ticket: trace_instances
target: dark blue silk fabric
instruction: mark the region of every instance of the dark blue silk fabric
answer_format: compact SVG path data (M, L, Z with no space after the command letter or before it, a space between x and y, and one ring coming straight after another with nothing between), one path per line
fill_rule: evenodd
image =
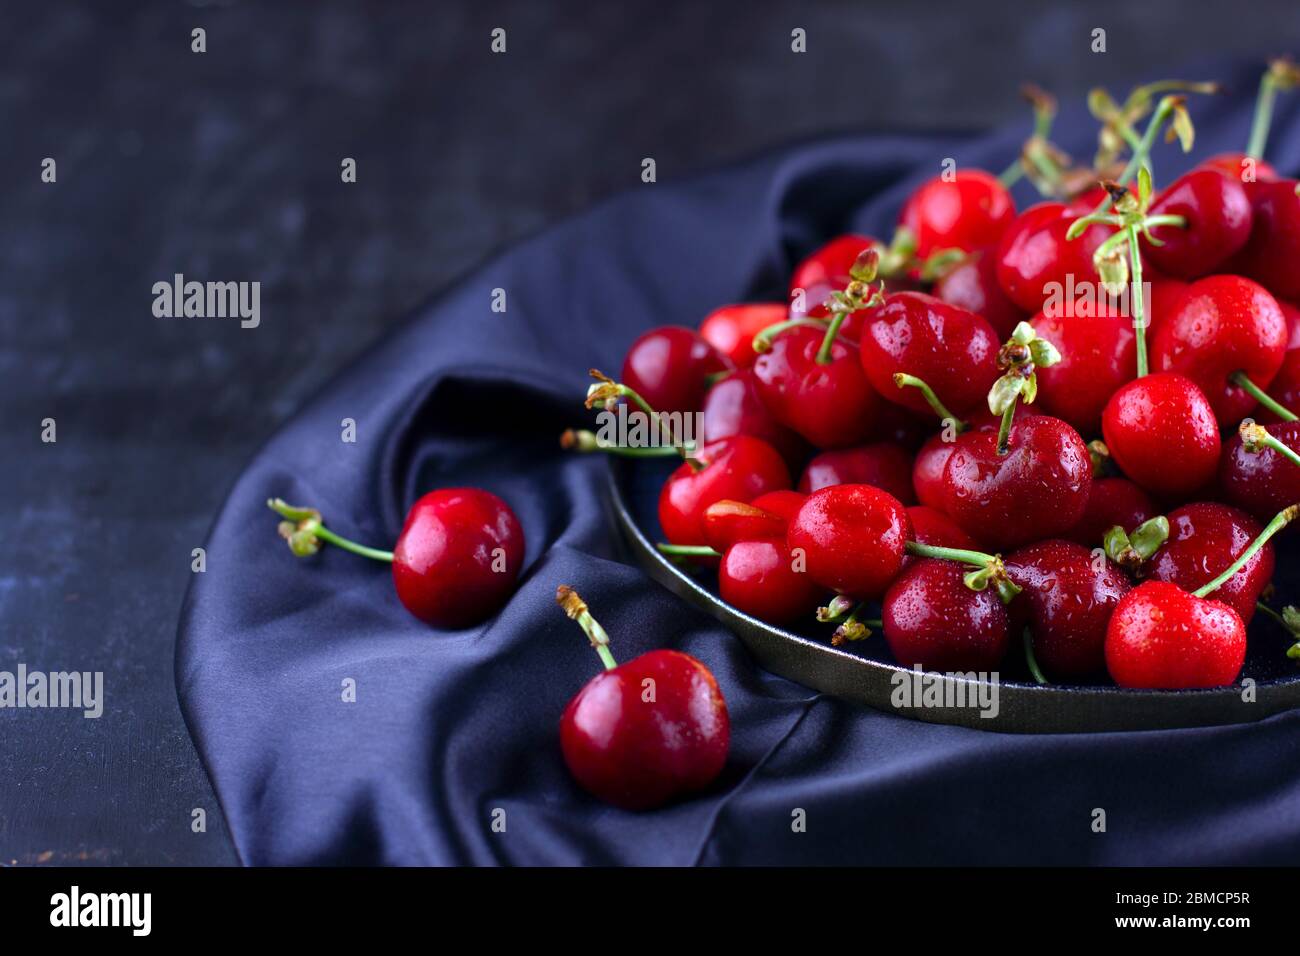
M176 671L180 701L243 861L250 864L537 864L1294 863L1300 860L1300 712L1250 725L1162 732L1060 736L1008 735L921 723L845 703L760 671L735 637L620 560L605 503L605 461L559 451L558 432L591 419L580 409L590 366L616 372L630 340L655 324L694 324L719 303L782 296L790 267L819 243L848 228L887 238L904 196L947 158L997 171L1007 165L1027 131L1029 120L980 138L877 135L809 142L696 179L645 184L512 249L427 306L339 377L268 443L233 487L207 541L207 572L195 576L180 621ZM584 639L553 603L560 582L577 587L607 629L622 660L659 646L684 649L715 671L730 708L733 737L725 772L710 791L657 812L629 813L599 804L570 781L559 752L558 719L567 701L600 666ZM457 485L487 487L513 505L527 534L527 557L517 594L497 617L477 629L440 633L409 617L395 597L388 567L327 547L313 559L296 560L277 536L267 496L318 506L334 531L389 547L411 502L428 489ZM1258 71L1252 66L1228 74L1229 94L1194 100L1199 156L1244 146ZM1279 103L1268 155L1284 173L1300 173L1300 113L1294 96ZM1078 156L1090 156L1095 126L1078 110L1065 110L1055 138ZM1191 164L1175 147L1162 147L1153 164L1160 183ZM343 418L356 420L356 444L339 440ZM1106 810L1107 832L1091 831L1094 807ZM506 289L507 312L491 311L494 288ZM356 681L356 703L341 700L347 678ZM790 826L796 808L806 812L805 833ZM1016 195L1021 207L1036 200L1023 183Z

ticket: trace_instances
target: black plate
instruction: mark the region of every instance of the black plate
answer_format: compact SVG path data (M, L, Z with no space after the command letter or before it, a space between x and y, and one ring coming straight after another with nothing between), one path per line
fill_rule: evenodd
M820 691L920 720L1014 733L1061 733L1159 729L1249 722L1300 705L1300 671L1284 654L1290 642L1280 627L1258 617L1251 625L1247 659L1239 685L1209 690L1171 691L1126 690L1110 686L1037 685L1030 680L1018 653L1009 653L1006 671L997 676L997 709L988 717L991 707L961 706L959 701L978 701L982 689L987 704L992 682L937 675L927 679L950 705L898 706L904 680L917 689L914 673L896 664L879 633L846 649L829 646L831 627L811 621L800 633L775 627L742 613L719 598L712 573L692 574L660 555L653 545L662 538L657 516L657 496L674 460L610 458L610 485L613 510L625 540L649 575L674 593L713 615L737 635L764 669ZM1288 538L1279 542L1276 578L1283 594L1296 593L1285 586L1296 575L1295 542Z

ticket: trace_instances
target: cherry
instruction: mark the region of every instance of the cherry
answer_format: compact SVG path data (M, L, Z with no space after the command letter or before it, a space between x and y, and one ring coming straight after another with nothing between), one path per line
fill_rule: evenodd
M1064 288L1071 275L1075 284L1100 281L1093 261L1093 253L1112 232L1103 224L1090 225L1076 240L1067 239L1066 235L1071 225L1082 213L1078 206L1057 202L1044 202L1026 209L1007 229L998 247L997 258L998 281L1007 295L1020 309L1031 314L1039 312L1054 288Z
M787 543L791 549L802 549L808 576L822 586L861 600L877 599L899 571L911 529L904 506L888 493L870 485L844 484L822 489L810 495L791 521L787 534Z
M914 503L912 484L912 459L903 449L894 444L879 443L852 448L823 452L814 457L806 467L798 485L798 490L806 494L828 487L841 484L867 484L883 489L906 505Z
M1269 182L1278 179L1278 174L1273 166L1261 159L1252 158L1243 153L1220 153L1200 163L1198 168L1215 170L1244 184L1248 192L1255 182ZM1247 170L1251 171L1253 178L1248 180L1243 177Z
M891 402L884 402L880 404L874 424L867 438L868 443L876 443L885 442L897 445L912 453L919 449L929 438L933 430L933 414L927 411L924 416L917 415L902 407Z
M1105 653L1107 668L1113 680L1122 687L1157 689L1206 688L1234 683L1244 661L1246 648L1245 625L1235 610L1224 602L1196 597L1176 585L1162 581L1150 581L1137 586L1120 600L1111 618L1106 634Z
M1287 347L1281 367L1270 385L1268 393L1280 406L1295 415L1300 407L1300 309L1279 299L1278 304L1286 320L1289 331ZM1288 418L1263 405L1258 412L1258 419L1269 423Z
M739 541L726 548L719 569L719 592L724 601L746 613L770 624L785 625L807 617L825 595L826 589L817 585L808 574L795 570L797 564L783 537L779 539L749 540Z
M703 523L705 542L708 546L720 552L738 542L784 538L789 520L785 515L765 509L756 504L724 499L713 503L704 512Z
M711 504L726 499L747 503L763 493L790 487L789 471L779 453L765 442L748 436L740 435L704 445L672 473L661 490L658 506L660 524L668 541L680 545L700 545L705 542L704 513Z
M473 488L451 488L430 492L413 503L392 552L366 547L339 536L324 526L318 510L292 507L279 499L268 500L268 506L286 519L279 527L296 556L315 554L322 540L365 557L391 563L394 585L399 600L411 614L434 627L453 629L477 624L499 611L513 592L524 557L524 534L517 518L508 505L493 493Z
M947 461L952 451L956 436L942 431L929 439L917 453L913 464L912 483L918 502L942 512L947 512L947 493L942 480ZM997 432L1000 422L999 417L993 415L985 408L973 414L967 423L967 430L988 431Z
M1037 335L1053 344L1062 355L1057 364L1038 370L1039 382L1038 400L1046 412L1065 421L1085 436L1100 433L1102 413L1111 395L1122 385L1133 378L1136 366L1136 340L1131 319L1122 315L1103 301L1094 315L1087 314L1076 299L1065 299L1058 314L1039 313L1030 323Z
M1116 525L1130 531L1160 513L1156 503L1143 489L1128 479L1119 477L1094 478L1090 487L1087 505L1082 518L1064 537L1092 549L1100 546L1107 531Z
M805 308L798 311L810 316L832 292L843 288L851 281L850 270L861 254L865 251L880 244L875 238L858 235L843 235L835 238L815 251L798 265L793 272L790 285L791 299L802 290Z
M1147 491L1160 497L1175 498L1193 492L1213 479L1216 472L1220 448L1219 430L1210 403L1201 390L1188 378L1170 373L1147 375L1125 384L1112 395L1103 413L1103 435L1111 456L1127 477Z
M856 347L837 338L831 344L828 362L819 360L825 333L816 328L794 327L780 334L772 342L770 351L760 354L753 368L762 400L777 419L820 448L844 447L863 441L872 426L879 400L869 385L861 367Z
M1294 180L1278 180L1273 182L1256 182L1251 190L1253 223L1249 240L1230 265L1244 275L1258 282L1279 298L1300 302L1300 269L1295 268L1300 259L1300 196L1295 192L1299 184Z
M998 435L990 431L968 431L957 437L944 469L943 488L945 510L964 531L992 548L1005 549L1064 533L1077 524L1085 510L1091 482L1092 463L1086 446L1075 430L1061 420L1049 416L1023 415L1015 419L1008 434L1006 454L999 454Z
M1027 316L1006 294L997 280L997 266L996 247L990 247L976 252L943 275L934 286L934 294L943 301L981 316L990 324L999 342L1008 338L1015 326Z
M1034 660L1050 677L1080 680L1103 672L1105 665L1104 651L1107 626L1116 605L1132 586L1117 565L1102 557L1099 569L1090 549L1073 541L1047 540L1026 546L1006 557L1006 572L1022 590L1010 605L1014 622L1030 627Z
M1266 520L1283 508L1300 500L1300 465L1297 461L1297 454L1300 450L1300 421L1269 425L1267 431L1247 420L1224 449L1219 472L1219 484L1227 500L1260 520ZM1290 450L1291 454L1277 448L1277 442Z
M1216 503L1203 502L1189 504L1171 511L1167 516L1170 528L1168 538L1145 565L1144 572L1150 579L1172 583L1188 591L1201 587L1236 561L1261 534L1261 525L1247 514L1233 507ZM1248 624L1253 616L1256 602L1273 575L1275 560L1272 545L1265 542L1243 567L1219 587L1216 598L1234 609L1244 623Z
M797 433L778 422L761 398L753 370L749 368L742 368L720 380L709 389L703 403L702 440L707 443L742 434L761 439L776 448L793 467L805 460L810 450L807 444Z
M1156 329L1165 322L1167 317L1176 311L1186 290L1190 288L1190 283L1157 274L1144 276L1150 287L1149 303L1144 312L1147 323L1147 331L1148 337L1154 336Z
M769 513L778 515L789 523L807 498L806 494L793 490L783 489L766 493L755 498L751 503L754 507L759 508Z
M664 326L647 331L635 341L627 353L622 370L622 382L640 394L647 403L662 413L698 411L701 407L712 375L731 368L731 362L692 329L678 326Z
M725 306L712 312L702 321L699 331L701 337L739 368L746 368L752 365L756 358L752 345L754 337L765 328L788 318L788 309L783 303L746 303Z
M977 550L981 545L968 535L945 514L935 508L919 505L906 507L906 511L913 530L913 541L936 547L964 550ZM904 557L903 567L908 567L918 559L909 554Z
M982 317L923 293L903 292L889 295L883 304L870 312L860 338L860 359L868 381L879 394L918 413L932 409L922 391L916 388L898 386L895 376L903 373L924 381L951 414L964 415L983 404L991 383L998 377L997 357L1000 343L990 325Z
M1241 249L1250 236L1252 219L1251 201L1238 178L1225 177L1219 169L1195 169L1175 180L1154 199L1149 211L1152 216L1180 216L1185 222L1184 226L1162 225L1151 228L1151 236L1163 245L1150 242L1142 242L1143 252L1158 269L1171 276L1191 280L1210 273Z
M954 561L927 558L916 562L906 569L890 587L883 600L881 617L884 636L896 660L905 667L920 666L928 671L996 671L1010 642L1008 612L992 587L974 591L963 583L969 569Z
M1260 285L1238 276L1218 275L1198 280L1187 289L1174 312L1161 322L1152 343L1152 364L1157 370L1182 374L1196 383L1208 398L1220 423L1234 425L1256 406L1258 390L1266 389L1280 368L1289 334L1284 316L1275 299Z
M660 806L679 796L703 789L715 780L725 763L730 737L730 724L725 700L711 671L695 657L673 650L653 650L619 666L608 649L609 639L576 592L564 585L557 590L557 603L583 628L607 669L586 683L567 705L560 722L560 742L566 765L579 784L597 798L626 810L644 810Z
M938 175L920 185L908 198L901 211L899 223L911 232L916 242L916 255L923 259L940 250L957 249L968 252L996 243L1015 216L1014 203L1008 190L991 174L982 170L959 170L950 180Z

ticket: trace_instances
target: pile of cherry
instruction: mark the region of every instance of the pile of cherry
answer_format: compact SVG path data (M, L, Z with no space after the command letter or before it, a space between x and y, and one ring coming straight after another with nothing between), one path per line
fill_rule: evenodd
M1162 130L1190 150L1193 135L1184 92L1210 92L1208 84L1160 84L1139 89L1123 106L1099 99L1092 106L1103 120L1101 169L1075 170L1043 134L1041 98L1039 130L1004 177L962 168L923 183L905 200L892 241L856 235L837 236L796 266L788 303L750 303L718 308L698 327L653 328L631 345L618 382L595 371L586 406L610 409L625 401L668 426L673 413L702 412L703 436L659 449L604 447L591 432L568 432L566 446L629 455L681 455L658 500L663 552L683 564L715 568L724 601L775 626L820 619L834 644L868 639L877 626L898 664L942 671L996 671L1014 647L1039 681L1078 683L1105 679L1132 688L1200 688L1234 683L1246 658L1246 624L1261 609L1277 626L1261 636L1286 654L1300 616L1265 604L1276 559L1269 539L1296 517L1300 489L1300 292L1300 184L1281 177L1259 157L1274 93L1296 82L1296 68L1284 60L1269 68L1251 146L1245 154L1214 156L1157 192L1152 185L1150 150ZM1051 198L1018 212L1005 183L1027 169Z

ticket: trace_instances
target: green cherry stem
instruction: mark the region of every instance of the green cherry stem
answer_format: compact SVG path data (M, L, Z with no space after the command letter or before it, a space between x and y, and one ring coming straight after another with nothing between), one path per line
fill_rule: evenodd
M1132 151L1131 157L1116 182L1120 187L1124 186L1133 179L1141 165L1146 162L1157 133L1182 99L1177 96L1165 96L1159 102L1141 138ZM1113 196L1108 194L1095 209L1092 215L1097 216L1104 214L1113 202Z
M589 375L597 382L589 387L585 402L586 408L593 409L600 404L608 411L612 411L620 397L629 399L636 405L656 424L660 433L676 443L670 446L696 473L707 467L692 455L694 448L682 441L668 418L655 410L637 391L626 385L610 378L595 368L589 370ZM583 451L598 450L612 450L607 446L602 446L597 442L590 448L580 447L585 440L580 433L575 433L574 440L576 450ZM565 442L567 434L561 437L561 445L566 447Z
M352 553L375 560L390 563L394 560L393 552L370 547L356 543L333 532L324 526L319 510L288 505L282 498L267 499L267 506L286 520L280 524L280 533L287 541L294 554L301 557L313 554L319 549L319 540L323 540Z
M609 648L609 638L606 632L590 613L587 605L573 589L565 584L557 588L556 601L570 619L574 620L583 630L607 670L612 670L618 666Z
M773 339L788 330L801 327L815 328L820 331L825 331L829 325L825 322L809 318L792 318L766 327L756 334L751 345L755 352L761 354L770 350Z
M817 364L825 365L831 363L834 342L843 323L849 314L849 309L835 309L816 356Z
M998 560L997 556L983 552L965 549L958 549L932 545L928 545L918 541L909 540L905 544L906 552L918 557L948 560L982 567Z
M1237 371L1230 377L1232 382L1240 387L1260 404L1284 421L1298 421L1299 417L1259 388L1243 371Z
M1296 65L1289 60L1281 59L1271 62L1261 78L1246 152L1247 156L1257 159L1262 159L1269 134L1276 97L1279 90L1290 89L1296 85L1298 77Z
M1133 313L1133 322L1136 335L1136 378L1144 377L1148 372L1148 361L1146 337L1147 326L1143 290L1143 279L1141 255L1138 244L1138 225L1128 225L1127 230L1129 245L1131 280L1130 303Z
M912 387L917 388L929 406L941 420L946 422L951 421L955 430L959 434L966 429L967 424L949 411L943 404L931 387L926 382L919 378L906 373L899 372L894 374L893 378L897 388Z
M1265 448L1271 449L1287 458L1293 463L1300 467L1300 455L1268 432L1266 428L1250 419L1244 419L1238 430L1242 440L1244 449L1248 452L1258 452Z
M1033 650L1032 638L1030 628L1026 627L1023 631L1023 642L1026 661L1031 674L1038 685L1048 685L1050 682L1043 673L1040 668Z
M1006 455L1009 448L1009 437L1014 421L1015 410L1018 403L1018 398L1011 402L1002 414L999 426L996 444L996 449L999 456Z
M1200 598L1209 594L1221 586L1241 569L1263 546L1272 537L1294 520L1300 512L1300 505L1291 505L1279 512L1269 523L1261 533L1227 569L1207 584L1192 592L1193 596Z
M567 429L561 436L560 442L562 449L585 453L598 451L621 456L642 458L661 457L677 457L680 453L676 446L668 445L636 447L602 444L596 434L588 430Z
M660 553L667 556L686 557L720 557L721 553L709 546L676 545L665 543L657 543L656 548Z

